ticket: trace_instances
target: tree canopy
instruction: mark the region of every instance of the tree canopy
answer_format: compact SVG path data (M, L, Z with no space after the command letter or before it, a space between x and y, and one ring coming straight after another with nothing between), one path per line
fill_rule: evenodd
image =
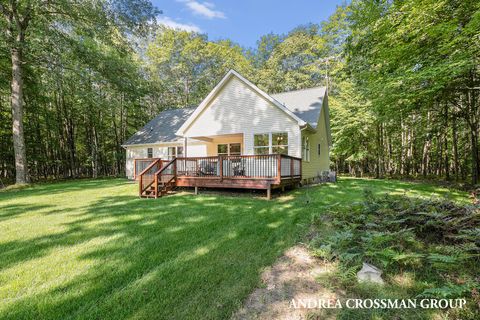
M414 0L391 1L355 0L348 5L339 6L327 21L302 25L285 34L270 33L260 37L255 48L244 48L228 39L212 41L204 34L167 28L155 24L155 17L161 12L147 0L29 1L1 1L0 36L0 69L6 76L0 78L0 171L2 179L23 182L28 176L35 180L58 178L123 174L125 156L121 144L144 123L163 110L197 105L230 69L235 69L269 93L300 89L321 85L328 86L333 140L331 152L332 168L340 172L363 175L453 179L477 183L480 171L478 144L480 108L479 60L480 52L480 5L478 1Z

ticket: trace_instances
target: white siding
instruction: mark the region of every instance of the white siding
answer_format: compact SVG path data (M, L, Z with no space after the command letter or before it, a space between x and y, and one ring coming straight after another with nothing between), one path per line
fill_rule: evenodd
M158 158L167 159L168 155L168 146L183 146L183 143L166 143L164 144L151 145L135 146L130 146L126 147L126 174L127 178L132 179L133 177L133 167L134 159L139 158L147 158L147 149L152 147L153 151L153 157ZM196 156L207 156L207 146L203 143L191 143L191 142L187 144L187 156L195 157Z
M281 132L288 132L289 142L289 155L301 157L300 140L300 129L297 122L291 118L284 112L261 96L236 77L232 77L223 88L185 132L185 136L190 137L211 136L215 135L243 133L244 140L243 147L244 154L253 154L253 134L258 133Z

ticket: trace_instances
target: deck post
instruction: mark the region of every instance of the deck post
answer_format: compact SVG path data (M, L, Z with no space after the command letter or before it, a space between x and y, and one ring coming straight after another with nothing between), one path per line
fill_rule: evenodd
M280 184L281 182L281 162L282 156L283 155L279 154L277 156L277 183Z
M271 185L269 185L267 189L267 200L271 200Z
M194 188L195 192L194 190L195 195L198 195L198 186L195 186Z
M188 155L187 154L187 137L184 137L183 146L183 154L184 152L183 156L185 159Z
M294 162L293 158L290 158L290 171L291 179L293 179L294 175Z
M219 168L220 181L223 181L223 158L222 156L218 156Z

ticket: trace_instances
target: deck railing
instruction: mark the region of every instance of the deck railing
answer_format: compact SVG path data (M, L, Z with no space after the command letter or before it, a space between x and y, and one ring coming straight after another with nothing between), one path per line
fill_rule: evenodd
M154 185L156 174L156 172L160 170L162 167L162 160L160 159L156 159L149 165L140 173L138 174L139 184L139 191L140 195L142 195L146 193L151 186L155 187Z
M216 179L222 181L225 179L247 179L270 180L272 184L279 184L286 179L301 179L301 159L287 155L277 154L269 154L267 155L246 155L224 156L194 157L179 157L167 162L160 159L154 159L142 172L138 174L140 196L148 196L157 197L165 193L176 185L177 178L187 177L210 178Z
M148 166L160 158L136 158L138 159L134 159L133 174L133 179L137 179L142 171L144 171Z
M177 176L229 178L251 178L268 179L297 178L301 176L301 159L287 155L275 154L270 154L266 155L248 155L197 157L181 157L177 158Z

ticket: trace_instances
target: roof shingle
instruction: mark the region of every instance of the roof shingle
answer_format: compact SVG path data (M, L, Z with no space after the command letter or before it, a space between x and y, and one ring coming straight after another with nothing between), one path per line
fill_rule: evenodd
M318 120L320 115L321 109L326 92L326 87L314 87L314 88L285 92L269 95L285 106L295 114L296 116L310 124L313 128L317 128Z
M175 134L180 127L187 119L196 108L182 108L180 109L174 109L163 111L153 119L146 124L143 128L138 131L123 144L124 146L128 145L151 144L165 142L171 142L179 139L179 137Z

